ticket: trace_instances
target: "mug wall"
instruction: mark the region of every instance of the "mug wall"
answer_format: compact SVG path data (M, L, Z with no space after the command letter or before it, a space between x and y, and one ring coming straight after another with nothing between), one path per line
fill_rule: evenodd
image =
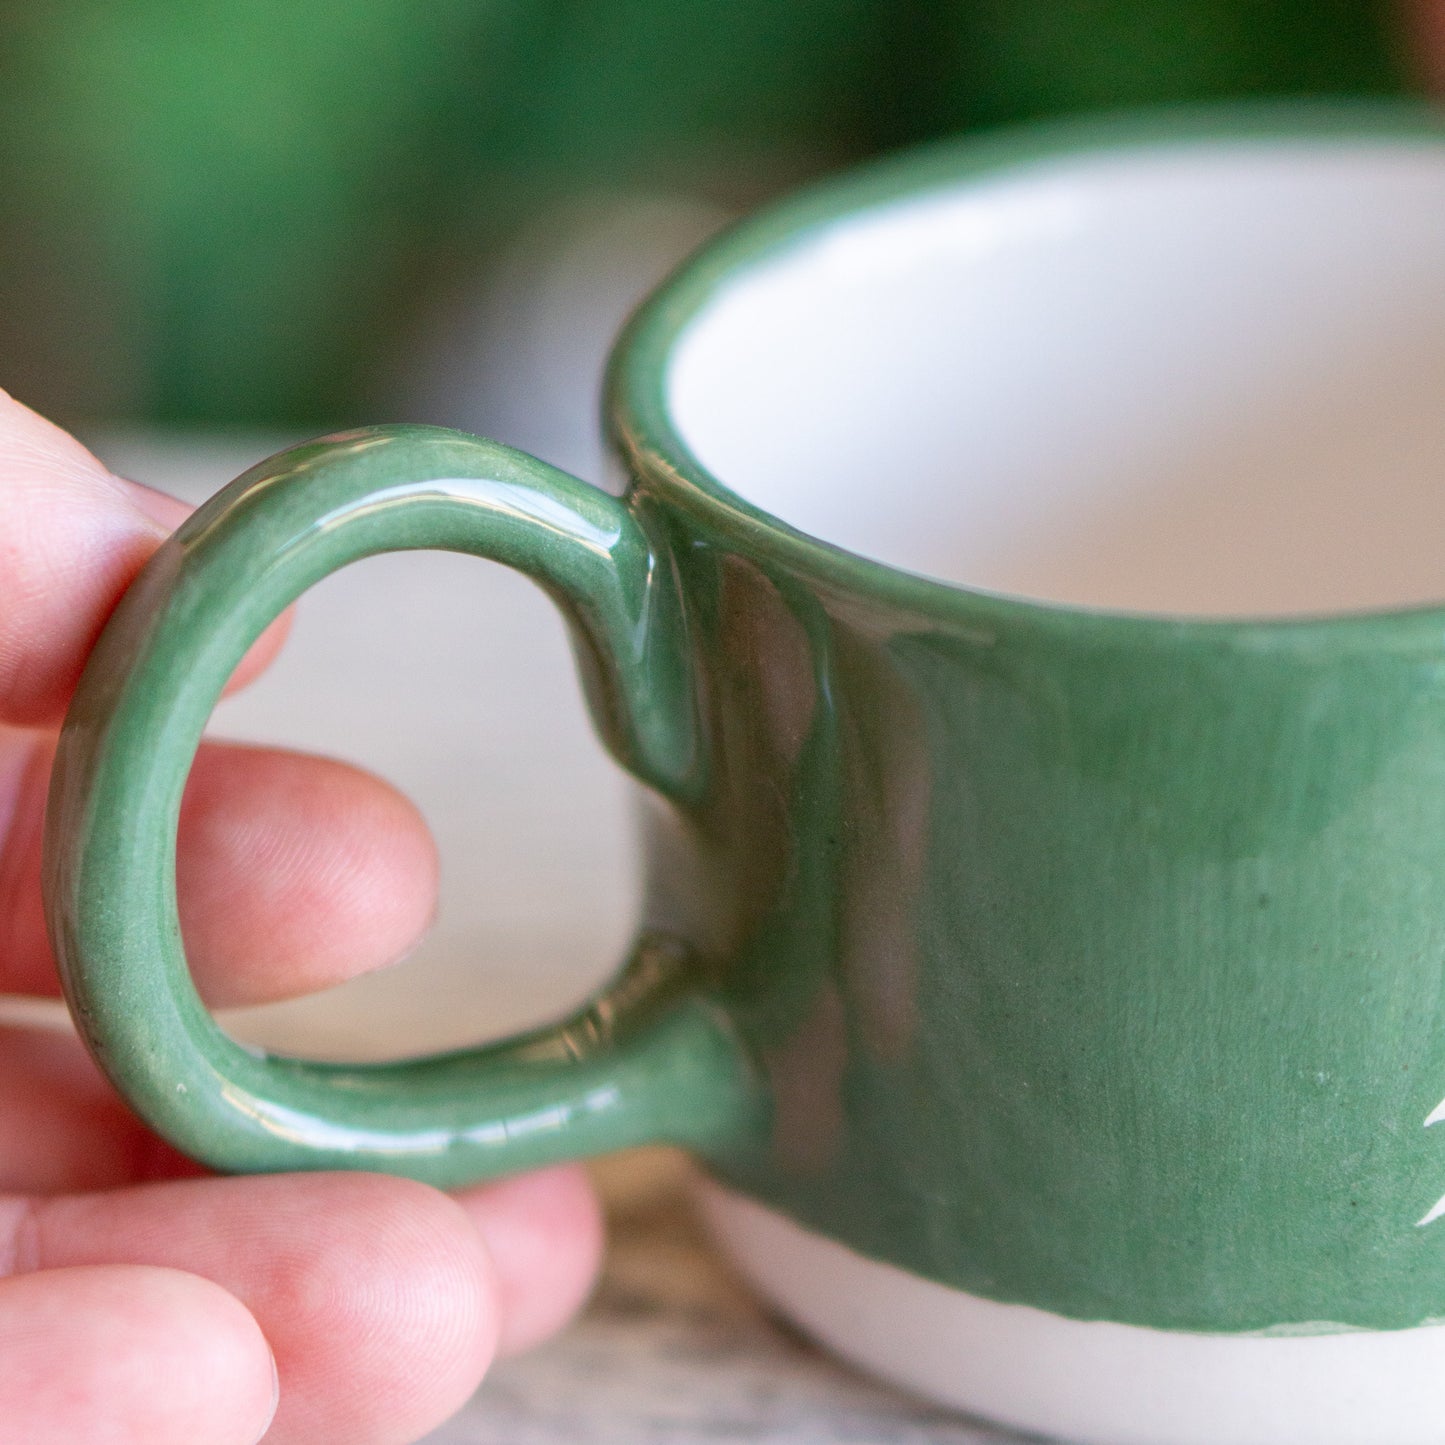
M704 478L695 500L624 431L642 475L635 498L678 566L704 702L705 792L653 830L652 917L697 948L762 1065L774 1111L766 1143L716 1158L723 1180L852 1250L972 1294L1079 1318L1205 1332L1413 1327L1442 1315L1445 1158L1432 1128L1445 1090L1445 917L1434 899L1445 861L1445 711L1437 611L1371 615L1369 606L1439 600L1445 440L1445 163L1436 138L1225 136L1144 141L1128 155L1056 137L990 174L985 151L922 158L716 247L630 345L663 370L664 452ZM1118 610L1063 609L909 581L734 510L733 497L857 555L986 588ZM1156 614L1287 614L1274 622L1190 621Z
M649 836L649 924L688 941L759 1062L772 1106L766 1137L713 1158L721 1179L851 1249L971 1293L1075 1317L1198 1331L1413 1326L1441 1314L1445 1264L1435 1212L1445 1190L1445 1144L1426 1125L1445 1093L1445 920L1435 900L1445 868L1445 700L1435 635L1424 628L1386 648L1363 630L1324 648L1310 631L1255 637L1123 622L1098 630L1057 628L1046 613L989 625L864 602L757 559L695 522L678 534L705 707L706 790L690 808L657 812Z

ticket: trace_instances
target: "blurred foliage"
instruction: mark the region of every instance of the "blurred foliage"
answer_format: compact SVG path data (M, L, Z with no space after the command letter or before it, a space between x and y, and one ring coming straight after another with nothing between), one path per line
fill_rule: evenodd
M577 191L660 186L747 205L810 174L891 146L961 129L1092 108L1233 95L1394 91L1399 85L1387 8L1381 0L604 0L0 0L0 382L61 416L128 416L160 421L304 423L354 416L366 405L369 365L410 305L453 267L471 267L538 208Z

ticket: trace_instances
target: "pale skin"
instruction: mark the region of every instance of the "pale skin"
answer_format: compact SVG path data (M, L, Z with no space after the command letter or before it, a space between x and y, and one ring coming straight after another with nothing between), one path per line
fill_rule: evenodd
M580 1305L594 1276L602 1244L598 1208L582 1171L561 1168L450 1196L400 1179L344 1174L212 1179L148 1134L120 1104L73 1039L51 1032L0 1029L0 1436L20 1445L251 1445L263 1435L275 1445L406 1445L437 1425L466 1401L497 1354L523 1349L555 1331ZM182 813L178 873L184 931L200 991L214 1005L292 997L396 960L424 933L435 904L438 858L415 807L378 779L334 761L221 744L202 749ZM186 513L181 504L113 476L74 440L0 392L0 993L54 995L59 990L39 908L39 834L54 732L96 632L137 569ZM236 684L259 672L282 641L278 626L251 653Z
M0 1028L0 1422L18 1445L233 1445L319 1445L408 1445L453 1413L478 1385L494 1357L536 1344L571 1317L589 1290L602 1248L599 1211L581 1170L561 1168L448 1196L420 1185L363 1174L211 1179L149 1135L116 1099L71 1038ZM434 907L438 860L416 809L379 779L333 762L260 749L210 745L199 756L183 813L178 874L183 922L198 986L211 1004L249 1003L298 995L396 960L423 934ZM0 392L0 993L55 994L59 991L39 909L39 828L54 732L97 629L146 558L186 513L180 503L114 477L76 442ZM1445 0L1403 0L1419 77L1445 95ZM234 685L256 675L280 644L283 624L256 645Z

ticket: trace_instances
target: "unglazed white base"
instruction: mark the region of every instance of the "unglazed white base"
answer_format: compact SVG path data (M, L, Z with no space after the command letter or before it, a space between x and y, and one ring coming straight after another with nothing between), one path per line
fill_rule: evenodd
M1026 1431L1094 1445L1445 1445L1445 1325L1384 1332L1356 1331L1290 1335L1214 1335L1171 1332L1106 1322L1077 1321L1030 1307L992 1302L864 1257L742 1196L705 1181L700 1192L704 1216L713 1235L761 1295L829 1348L873 1373L949 1406Z

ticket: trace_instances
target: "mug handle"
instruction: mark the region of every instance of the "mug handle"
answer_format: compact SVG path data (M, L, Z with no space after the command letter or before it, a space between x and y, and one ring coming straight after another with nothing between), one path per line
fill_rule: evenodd
M644 1142L669 1142L710 1153L751 1129L761 1097L749 1062L720 1006L686 976L681 948L667 937L643 936L617 982L587 1009L561 1024L491 1046L399 1062L345 1066L267 1055L222 1033L197 996L183 952L176 902L175 843L183 789L206 723L226 681L252 642L281 611L327 574L371 554L408 549L450 549L504 562L539 582L568 618L593 716L608 747L639 779L670 799L683 801L699 780L696 715L681 603L669 560L625 503L536 459L490 441L434 427L395 426L352 432L290 449L252 469L202 507L161 547L119 604L91 655L63 728L47 809L44 879L47 918L65 992L83 1038L104 1072L155 1130L198 1161L231 1172L348 1168L401 1173L443 1187Z

